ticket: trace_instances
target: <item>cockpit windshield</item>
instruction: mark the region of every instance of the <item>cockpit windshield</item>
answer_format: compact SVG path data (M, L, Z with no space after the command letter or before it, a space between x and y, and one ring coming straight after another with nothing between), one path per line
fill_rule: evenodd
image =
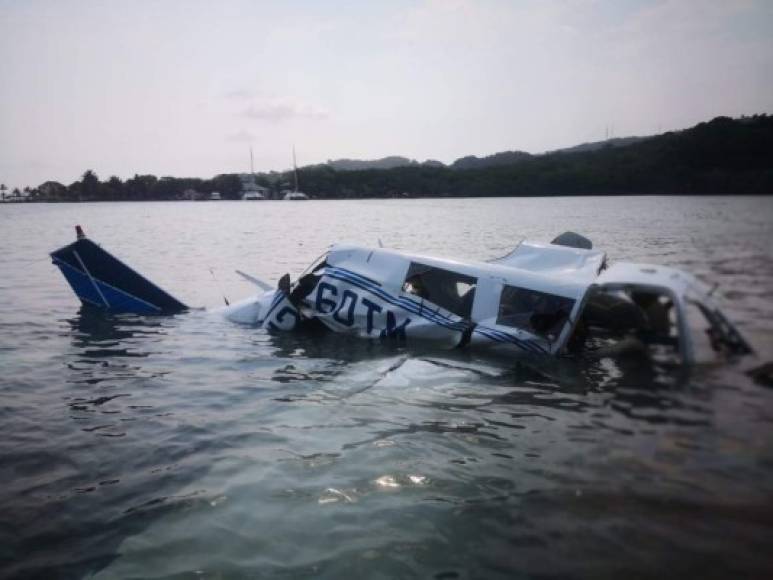
M585 351L594 352L599 356L627 353L646 352L664 361L673 359L679 349L679 336L678 313L671 295L666 291L651 287L638 287L634 284L625 286L597 287L591 290L568 344L569 350L575 352Z

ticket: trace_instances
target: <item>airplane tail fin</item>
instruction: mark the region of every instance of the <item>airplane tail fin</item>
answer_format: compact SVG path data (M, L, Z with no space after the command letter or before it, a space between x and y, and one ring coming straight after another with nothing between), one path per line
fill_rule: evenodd
M148 280L85 236L81 227L76 225L77 241L50 253L53 262L60 270L82 303L114 313L127 312L142 314L168 314L187 310L187 306Z

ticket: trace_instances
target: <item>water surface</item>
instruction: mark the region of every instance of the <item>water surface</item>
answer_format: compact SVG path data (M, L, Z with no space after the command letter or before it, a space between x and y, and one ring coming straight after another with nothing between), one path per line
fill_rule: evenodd
M345 241L482 260L507 253L521 238L548 240L567 229L583 232L614 259L649 261L686 269L717 285L728 312L759 352L757 363L773 359L773 200L762 198L636 197L378 201L143 203L1 206L0 217L5 247L0 264L0 576L27 578L284 578L401 577L468 578L771 577L773 565L768 544L773 532L773 391L745 376L746 362L684 369L659 367L637 359L551 362L493 359L477 354L399 348L338 336L278 335L226 322L213 312L199 311L171 317L95 316L83 311L46 253L74 239L72 226L79 223L97 241L188 304L214 306L254 291L232 272L237 268L274 282L285 272L298 273L333 242Z

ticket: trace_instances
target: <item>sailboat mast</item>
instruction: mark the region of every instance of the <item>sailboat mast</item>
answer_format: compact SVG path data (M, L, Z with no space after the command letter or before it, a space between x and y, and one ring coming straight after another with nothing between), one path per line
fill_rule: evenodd
M254 168L253 149L251 145L250 148L250 160L251 174L254 175Z
M295 186L294 191L297 192L299 191L298 184L298 178L297 169L296 156L295 147L293 144L293 156L294 178L294 184Z

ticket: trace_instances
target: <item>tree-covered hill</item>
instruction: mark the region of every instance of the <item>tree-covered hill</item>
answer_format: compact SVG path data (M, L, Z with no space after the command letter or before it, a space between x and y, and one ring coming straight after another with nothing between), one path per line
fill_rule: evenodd
M617 145L595 150L557 152L541 155L516 155L510 163L463 169L440 167L412 166L381 170L337 172L327 168L309 168L299 171L304 190L322 197L384 197L405 195L426 197L451 196L608 195L615 194L773 194L773 116L760 115L736 120L721 117L684 131L668 133L635 141L625 146Z
M458 159L452 163L450 167L454 169L479 169L489 167L509 165L532 158L531 154L520 151L507 151L480 158L473 156L468 156Z

